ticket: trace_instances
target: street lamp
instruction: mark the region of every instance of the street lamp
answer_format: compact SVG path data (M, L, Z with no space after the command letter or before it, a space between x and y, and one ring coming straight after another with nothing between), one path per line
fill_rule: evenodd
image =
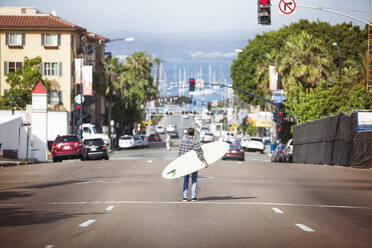
M83 105L82 107L83 99L82 101L83 95L83 90L82 73L83 61L81 61L80 66L80 104L79 102L80 108L80 115L79 120L80 124L79 128L80 132L80 135L82 135L82 130L81 130L83 122L82 123L83 115ZM110 42L117 41L128 41L128 42L136 40L132 37L127 37L129 38L124 38L109 40L100 44L89 49L84 52L80 53L80 57L82 60L83 55L87 54L91 52L97 48L102 46ZM72 121L75 123L75 120ZM75 112L75 109L74 110ZM110 123L110 120L109 121Z
M336 46L338 51L339 61L339 81L341 81L341 59L340 50L337 42L335 42L334 41L333 46Z

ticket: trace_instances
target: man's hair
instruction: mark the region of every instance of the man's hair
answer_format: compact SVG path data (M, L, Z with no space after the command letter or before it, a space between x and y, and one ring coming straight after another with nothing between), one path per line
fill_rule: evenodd
M188 135L189 136L194 136L195 130L195 129L191 127L189 128L188 129L187 133Z

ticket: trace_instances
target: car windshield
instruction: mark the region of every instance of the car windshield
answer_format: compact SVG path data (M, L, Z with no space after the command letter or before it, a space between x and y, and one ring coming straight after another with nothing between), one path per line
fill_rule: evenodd
M251 138L251 141L255 141L262 142L262 139L256 138Z
M103 146L104 144L103 140L101 139L88 139L90 140L85 140L84 143L85 144L89 146L93 145L98 146Z
M233 144L230 145L230 149L242 149L240 145L238 144L233 143Z
M56 138L55 143L68 142L76 142L80 141L78 137L79 136L60 136Z
M123 136L125 137L121 137L121 139L126 140L130 140L133 138L130 136Z
M141 140L140 136L134 136L134 140Z

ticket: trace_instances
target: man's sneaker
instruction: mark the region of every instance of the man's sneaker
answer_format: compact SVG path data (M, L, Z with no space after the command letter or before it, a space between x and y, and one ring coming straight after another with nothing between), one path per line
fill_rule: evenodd
M191 198L193 199L190 201L194 202L199 200L196 198Z
M187 202L189 200L187 198L183 198L182 200L183 202Z

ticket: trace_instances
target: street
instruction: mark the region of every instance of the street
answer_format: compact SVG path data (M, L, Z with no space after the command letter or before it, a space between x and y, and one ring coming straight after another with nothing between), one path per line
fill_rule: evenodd
M182 179L166 180L161 177L161 171L172 159L155 159L148 155L148 159L97 161L74 161L3 168L0 172L0 247L370 247L372 230L371 170L362 170L318 165L288 164L249 161L248 156L259 154L246 153L246 162L228 161L219 161L208 168L200 171L198 183L198 202L181 202L182 194ZM115 157L127 153L146 154L146 150L116 152ZM165 148L158 148L165 154Z

